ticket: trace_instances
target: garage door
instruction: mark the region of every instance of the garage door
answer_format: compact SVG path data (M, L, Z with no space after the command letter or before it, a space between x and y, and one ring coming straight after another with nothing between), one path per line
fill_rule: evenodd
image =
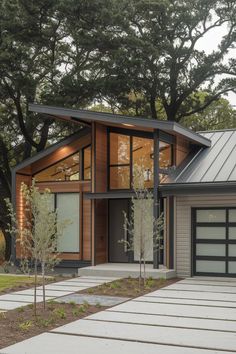
M193 275L236 276L236 208L232 208L197 208L192 210L193 232L192 254L193 260Z

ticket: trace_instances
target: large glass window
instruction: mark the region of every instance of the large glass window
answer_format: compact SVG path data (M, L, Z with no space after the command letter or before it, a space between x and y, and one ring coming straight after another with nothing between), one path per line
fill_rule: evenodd
M64 159L49 167L38 173L34 176L36 181L37 182L58 181L68 181L79 180L80 178L80 152L78 152Z
M80 251L80 193L59 193L53 194L52 192L51 197L51 206L52 210L57 209L57 215L58 221L63 220L68 220L69 224L68 224L63 232L63 234L59 237L57 251L63 253L67 252L76 253Z
M154 164L153 139L139 136L131 136L114 132L110 132L110 145L109 154L110 158L109 163L109 185L110 189L131 189L136 168L138 170L142 169L146 188L153 188L153 177L154 173L153 168ZM172 145L164 142L160 141L160 167L162 174L167 173L168 168L172 166L173 161L172 152Z
M91 145L65 158L46 168L38 173L34 177L37 182L47 182L54 181L52 182L67 181L77 181L82 179L89 180L91 179ZM83 153L83 159L81 158ZM83 160L81 164L81 159ZM81 167L83 171L82 174Z
M143 171L145 187L150 188L153 186L153 140L151 139L144 138L140 137L136 137L134 136L132 140L132 158L133 172L133 176L135 176L135 169L140 169L138 168L142 167Z
M130 136L126 135L118 134L114 133L110 133L110 189L130 189Z

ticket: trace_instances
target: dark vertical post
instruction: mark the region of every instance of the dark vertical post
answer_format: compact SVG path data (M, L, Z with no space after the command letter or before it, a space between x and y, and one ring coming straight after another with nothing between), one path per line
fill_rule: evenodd
M169 224L168 228L169 232L168 238L169 246L169 269L174 269L174 197L172 196L171 195L168 199L167 207L169 210L169 221L168 219Z
M159 216L160 211L159 200L159 150L159 130L155 129L153 134L154 144L154 180L153 195L154 199L153 210L153 215L156 220ZM157 269L158 267L159 269L159 251L155 246L156 240L154 239L155 237L156 231L154 228L153 239L153 268Z

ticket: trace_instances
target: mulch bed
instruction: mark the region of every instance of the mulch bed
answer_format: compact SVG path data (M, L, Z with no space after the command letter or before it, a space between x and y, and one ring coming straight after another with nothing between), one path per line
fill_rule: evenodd
M0 349L24 340L39 334L53 329L57 327L82 318L100 311L106 309L106 307L92 306L87 304L77 305L73 303L67 304L60 304L52 302L47 304L47 309L43 311L42 303L38 304L37 309L38 316L35 318L33 312L32 305L30 305L6 312L7 313L0 313Z
M82 290L77 293L80 293L98 295L103 295L114 296L134 298L148 293L162 288L172 284L180 280L179 278L169 279L171 280L158 279L154 279L150 278L146 280L146 285L144 288L143 283L139 286L139 278L124 278L119 280L118 280L95 287L88 289Z

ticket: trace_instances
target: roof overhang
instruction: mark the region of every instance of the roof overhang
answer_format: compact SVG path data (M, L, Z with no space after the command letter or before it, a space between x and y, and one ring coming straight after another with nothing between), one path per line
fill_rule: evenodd
M191 141L193 143L202 146L207 147L211 147L211 141L203 136L188 129L175 122L171 121L161 121L140 117L134 117L122 115L84 110L71 109L65 108L57 107L35 104L29 104L29 111L48 115L52 117L82 124L86 124L94 122L98 122L105 125L110 126L116 126L123 127L127 129L140 129L144 131L153 131L157 129L166 132L170 133L174 135L180 135Z
M204 194L231 193L236 192L236 181L231 181L233 182L217 182L195 183L180 183L164 184L160 185L160 190L163 196L179 195L183 195Z

